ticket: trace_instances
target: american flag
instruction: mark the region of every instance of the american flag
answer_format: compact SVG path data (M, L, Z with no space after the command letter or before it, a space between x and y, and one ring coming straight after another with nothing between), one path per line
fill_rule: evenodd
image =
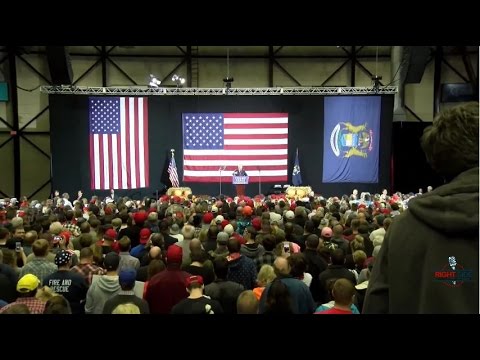
M132 189L149 187L149 161L148 130L148 105L147 98L137 97L89 97L90 139L90 159L91 189Z
M261 177L261 182L278 182L287 181L288 175L288 114L284 113L184 113L182 117L183 123L183 180L187 182L219 182L221 169L222 181L231 181L232 173L241 164L249 177L249 182L258 182Z
M172 156L169 165L168 170L169 178L173 187L179 187L179 182L176 164L175 161L173 154Z

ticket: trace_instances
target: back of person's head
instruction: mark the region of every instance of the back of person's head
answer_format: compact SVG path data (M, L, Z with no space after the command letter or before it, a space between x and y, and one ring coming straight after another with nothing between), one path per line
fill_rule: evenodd
M350 244L352 251L353 252L359 250L365 250L364 237L360 235L356 235L355 237Z
M125 304L121 304L116 307L113 309L112 314L125 314L129 315L134 314L141 314L140 310L138 306L132 303L129 303Z
M358 229L360 225L360 220L356 218L351 221L351 228L355 230L359 230Z
M3 240L7 238L8 236L9 238L10 232L8 231L9 230L3 227L0 227L0 240Z
M48 252L49 246L49 244L47 240L43 239L37 239L32 245L32 252L33 252L35 256L42 257L46 256Z
M464 171L478 166L479 162L479 105L477 101L443 110L433 121L432 125L426 128L421 139L421 146L431 167L438 173L448 178L452 178Z
M34 241L35 241L38 239L38 235L37 232L32 230L33 231L29 231L25 234L24 245L32 245Z
M263 237L263 239L262 244L265 249L265 250L270 252L274 250L276 246L276 241L273 235L269 234L268 234Z
M228 262L226 258L224 257L216 257L213 262L214 270L217 279L227 280L228 268Z
M93 262L93 250L89 247L85 247L80 250L80 260L92 260Z
M359 267L363 267L364 264L367 258L367 257L366 253L362 250L356 250L352 255L355 265Z
M82 233L79 238L79 243L81 248L91 247L89 246L91 246L93 242L93 238L91 234L89 233Z
M353 303L353 299L356 291L353 283L345 278L341 278L336 280L333 286L332 293L333 298L336 304L345 306L349 306Z
M304 227L305 231L309 233L313 233L314 231L314 225L313 221L309 220L307 220Z
M162 271L165 270L166 267L164 262L160 259L152 259L148 265L147 272L147 279L151 279L153 276Z
M306 239L306 245L307 249L317 249L319 244L319 237L315 234L310 234Z
M163 249L165 245L164 238L163 234L159 233L153 233L150 238L150 240L152 244L152 246L157 246Z
M386 218L385 219L383 223L383 225L386 231L388 229L392 222L392 218L388 217Z
M268 290L266 301L265 314L293 314L292 303L292 297L286 285L280 280L276 278L271 284Z
M239 241L235 238L229 238L227 246L229 253L236 253L240 252L241 245Z
M331 254L331 259L332 265L344 265L345 261L345 254L343 250L344 249L336 248Z
M136 281L136 277L137 273L135 269L133 268L124 268L120 271L119 276L119 283L123 291L130 291L134 289Z
M91 229L89 222L83 222L80 226L80 231L83 235L84 234L90 233Z
M237 299L237 314L258 314L259 302L256 297L252 290L246 290L241 293L240 294Z
M72 314L72 313L69 301L65 299L65 297L61 295L57 295L52 297L47 301L45 305L44 314Z
M287 259L290 267L290 275L293 277L298 278L303 277L306 270L307 265L305 257L302 253L295 253L290 255Z
M273 267L271 265L265 264L264 263L260 269L257 276L257 285L260 287L264 287L266 286L273 281L276 277L275 271Z
M344 230L342 225L340 224L336 224L338 225L333 226L333 236L336 238L342 238L343 232Z
M130 250L131 245L131 241L127 236L123 236L118 242L120 251L122 252L126 252Z
M21 303L17 303L8 307L7 309L2 312L2 314L16 314L14 315L21 314L29 314L31 313L30 310L26 304Z
M11 266L13 268L15 268L17 263L17 256L15 251L11 249L5 248L4 248L0 250L1 256L0 254L1 259L0 263Z
M275 273L277 277L284 277L289 275L290 271L290 267L287 260L283 257L276 257L275 261L274 262L274 267Z

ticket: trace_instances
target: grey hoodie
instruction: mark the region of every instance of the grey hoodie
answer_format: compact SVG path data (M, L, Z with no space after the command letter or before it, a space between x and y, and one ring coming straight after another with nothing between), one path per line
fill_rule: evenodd
M255 258L259 257L264 254L265 250L263 246L260 244L253 243L251 244L242 244L241 246L240 253L252 259L257 259Z
M94 276L92 283L87 293L85 308L85 314L102 314L105 303L107 300L118 294L121 289L118 278L118 276L103 275L98 277Z
M478 285L479 255L479 167L464 171L449 183L439 187L433 191L422 195L409 201L409 209L402 214L395 217L385 236L382 246L373 267L364 304L364 313L478 313L479 289ZM456 279L463 275L462 281L446 280L445 275L451 276ZM451 256L456 258L456 265L450 265Z

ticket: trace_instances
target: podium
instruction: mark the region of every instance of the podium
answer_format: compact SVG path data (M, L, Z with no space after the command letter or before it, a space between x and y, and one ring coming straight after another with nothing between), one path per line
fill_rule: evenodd
M236 195L240 197L245 195L245 185L248 184L249 177L247 176L233 176L232 179L232 184L235 185L236 190L237 194Z

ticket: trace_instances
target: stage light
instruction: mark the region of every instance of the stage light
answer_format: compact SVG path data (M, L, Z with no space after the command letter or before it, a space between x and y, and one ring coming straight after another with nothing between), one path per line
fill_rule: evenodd
M342 92L342 88L339 87L337 90L337 91L340 95Z
M280 88L280 94L283 94L284 93L284 89L282 88Z
M150 78L149 87L156 88L158 88L161 83L161 81L157 79L157 77L152 74L150 74Z
M179 87L181 87L179 86L185 84L186 81L185 78L181 77L176 74L175 73L172 77L172 81L176 83L178 88Z

